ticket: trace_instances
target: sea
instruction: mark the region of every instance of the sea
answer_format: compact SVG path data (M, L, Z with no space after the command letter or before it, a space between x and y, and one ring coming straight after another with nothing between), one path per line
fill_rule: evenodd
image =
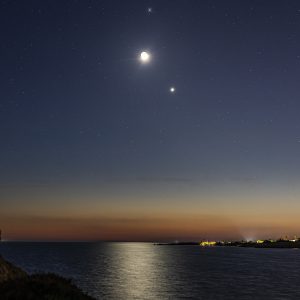
M63 276L69 278L85 292L98 299L156 299L271 299L300 299L300 249L262 249L227 247L217 247L205 248L198 246L161 246L148 243L62 243L3 242L0 245L0 253L4 258L21 267L30 273L39 272L53 272Z

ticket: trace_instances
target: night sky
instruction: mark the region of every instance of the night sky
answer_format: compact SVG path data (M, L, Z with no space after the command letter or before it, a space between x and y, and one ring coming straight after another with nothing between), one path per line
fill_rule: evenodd
M199 240L203 238L253 238L300 234L300 189L299 185L300 175L300 1L214 1L202 0L129 1L114 0L40 1L2 0L0 4L1 41L0 46L0 139L0 226L6 239L153 240ZM149 61L141 62L140 55L145 50L150 56Z

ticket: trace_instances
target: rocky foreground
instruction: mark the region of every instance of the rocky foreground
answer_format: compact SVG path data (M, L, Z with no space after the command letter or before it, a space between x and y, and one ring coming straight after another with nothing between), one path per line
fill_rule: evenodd
M21 269L6 261L0 256L0 300L15 300L19 299L24 300L41 300L45 299L50 300L94 300L91 297L86 295L69 280L54 274L36 274L30 275Z

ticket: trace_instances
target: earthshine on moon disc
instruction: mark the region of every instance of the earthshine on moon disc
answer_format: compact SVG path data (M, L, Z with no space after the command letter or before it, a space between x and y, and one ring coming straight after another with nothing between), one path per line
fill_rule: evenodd
M142 53L141 51L140 58L140 59L142 63L146 63L150 61L150 54L148 52L144 51Z

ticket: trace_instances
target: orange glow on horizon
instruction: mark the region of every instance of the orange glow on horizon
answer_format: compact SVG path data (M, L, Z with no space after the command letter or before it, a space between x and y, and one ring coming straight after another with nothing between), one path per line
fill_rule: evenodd
M78 217L57 217L45 216L41 217L31 216L13 216L15 217L0 216L4 239L11 240L96 240L119 241L143 241L178 240L235 239L245 239L249 236L256 238L267 238L298 234L297 228L299 228L300 222L295 218L281 219L274 222L274 216L265 216L260 220L254 217L254 222L250 222L253 217L249 216L243 220L214 215L210 216L206 215L183 215L171 214L168 216L159 215L155 217L148 215L133 215L126 217L111 214L110 216L99 216L98 218Z

